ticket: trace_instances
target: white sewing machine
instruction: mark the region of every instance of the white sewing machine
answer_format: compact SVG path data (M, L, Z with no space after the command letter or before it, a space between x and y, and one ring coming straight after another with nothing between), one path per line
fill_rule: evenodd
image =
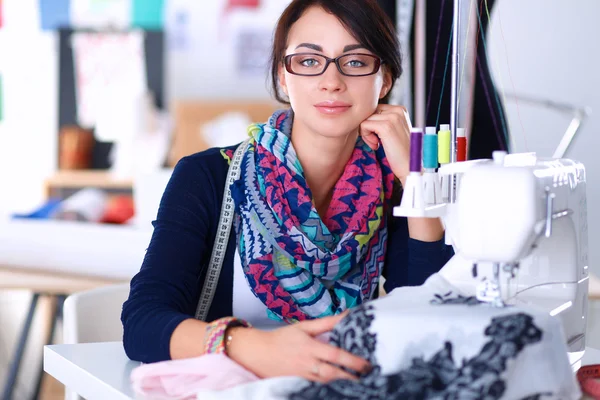
M447 242L453 245L456 255L439 271L445 278L468 294L498 306L526 304L541 308L561 320L572 365L581 359L585 350L585 342L589 278L588 259L586 186L585 170L583 164L562 158L588 111L578 114L565 133L552 159L537 159L534 154L510 154L495 152L493 160L478 160L457 162L458 101L460 73L461 45L460 0L456 0L453 7L451 92L450 125L452 129L450 143L443 146L445 163L437 170L442 180L442 199L440 203L433 194L423 192L438 184L431 184L432 176L422 177L419 160L411 163L411 172L406 180L401 204L394 208L394 216L417 217L442 217L446 230ZM411 156L421 153L421 137L414 150L411 130ZM424 87L424 72L417 68L417 81Z
M533 154L511 154L495 153L494 160L481 160L450 164L440 169L440 173L447 176L456 176L457 194L455 203L446 205L444 220L449 241L454 245L456 254L439 272L447 279L465 292L497 306L524 304L536 306L561 319L568 347L571 365L580 360L584 353L587 311L588 281L588 261L586 179L584 166L577 162L565 159L537 159Z

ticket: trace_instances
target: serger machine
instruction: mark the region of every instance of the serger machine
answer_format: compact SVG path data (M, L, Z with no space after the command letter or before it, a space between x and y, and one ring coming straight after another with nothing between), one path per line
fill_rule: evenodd
M446 242L454 246L456 254L439 272L462 291L494 306L528 305L546 310L549 314L561 320L569 349L569 357L572 364L581 359L585 349L588 285L588 256L586 182L585 167L580 163L566 159L540 159L534 154L509 154L495 151L494 159L449 163L441 166L438 171L439 179L447 182L446 189L456 193L442 196L446 201L432 204L424 200L433 197L425 193L434 185L424 184L421 172L416 169L418 163L410 162L414 170L407 181L402 204L394 209L395 216L441 217L446 228ZM419 147L419 130L413 130L410 141Z

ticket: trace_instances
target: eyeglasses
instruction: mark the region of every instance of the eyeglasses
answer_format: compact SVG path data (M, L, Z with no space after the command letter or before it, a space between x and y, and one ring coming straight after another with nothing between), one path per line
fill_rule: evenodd
M333 61L342 75L349 76L366 76L374 74L378 72L382 62L380 58L374 55L357 53L345 54L333 59L322 55L311 53L298 53L288 55L284 57L284 64L287 71L291 74L303 76L317 76L323 74Z

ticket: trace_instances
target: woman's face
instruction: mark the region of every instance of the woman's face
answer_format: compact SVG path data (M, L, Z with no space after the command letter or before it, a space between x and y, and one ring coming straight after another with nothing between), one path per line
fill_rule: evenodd
M343 137L355 132L361 122L373 114L380 98L384 97L390 89L391 79L382 67L376 74L365 76L345 76L340 73L334 63L330 63L327 69L321 76L302 76L291 74L281 65L279 73L279 80L282 90L289 98L294 114L294 124L300 123L315 133L329 137ZM347 53L373 54L358 42L334 15L328 13L319 7L312 7L291 27L288 37L288 44L285 55L300 53L312 53L334 58ZM309 65L315 62L308 60Z

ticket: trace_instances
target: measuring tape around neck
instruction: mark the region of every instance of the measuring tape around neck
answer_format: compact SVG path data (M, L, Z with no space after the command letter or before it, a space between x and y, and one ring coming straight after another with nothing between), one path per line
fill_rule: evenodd
M195 318L205 322L215 294L230 235L234 211L234 203L231 196L230 186L240 177L242 160L251 139L248 139L238 146L231 161L228 171L225 186L222 205L215 240L212 251L210 261L197 307Z

